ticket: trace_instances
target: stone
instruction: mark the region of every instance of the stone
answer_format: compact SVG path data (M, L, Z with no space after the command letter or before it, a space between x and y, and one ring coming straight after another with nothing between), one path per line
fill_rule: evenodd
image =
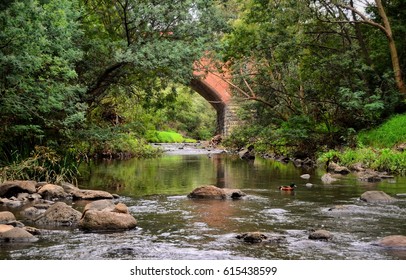
M260 243L268 239L268 237L265 233L259 232L248 232L236 236L237 239L241 239L245 242L250 243Z
M48 208L44 213L34 220L37 224L64 226L71 226L76 225L79 221L81 217L81 213L70 206L63 202L58 202Z
M313 186L313 184L311 183L306 183L305 187L306 186L308 188L312 188Z
M189 198L200 199L226 199L226 194L224 190L215 186L211 185L207 185L205 186L201 186L192 191L188 196Z
M333 237L332 233L326 230L319 229L321 230L316 230L310 233L308 238L312 240L329 240L333 238Z
M61 185L61 186L64 190L66 193L71 194L75 192L80 190L79 188L70 183L64 182Z
M116 205L110 200L99 200L88 203L86 206L85 205L83 212L85 212L89 210L106 211L113 211L116 207Z
M402 235L391 235L380 239L375 243L373 244L376 245L386 247L395 248L399 248L406 249L406 236Z
M251 145L247 148L242 150L238 153L240 158L246 160L254 160L255 158L254 146Z
M137 222L135 218L131 214L127 213L121 213L113 211L106 211L88 210L84 212L82 217L79 223L79 228L85 231L120 231L133 229L137 226Z
M11 225L1 224L0 225L0 234L10 230L14 228L15 227Z
M54 199L62 199L67 197L69 195L64 191L63 187L57 185L51 184L47 184L43 186L38 190L38 194L39 194L45 199L51 200Z
M330 184L335 181L337 181L337 179L332 177L333 176L329 173L324 174L321 178L321 181L326 184Z
M382 191L365 191L360 197L361 200L370 203L385 203L392 202L396 200L397 199L393 198L384 192Z
M227 198L236 199L241 199L243 197L247 195L239 189L223 188L222 190L223 190Z
M1 212L0 213L0 224L8 224L8 223L16 221L16 219L13 213L8 211L3 211Z
M128 208L125 204L121 203L117 203L119 204L115 205L115 207L113 211L114 212L126 214L129 214L129 212Z
M0 241L8 243L15 243L30 242L34 242L38 240L36 237L27 231L21 228L13 227L13 228L7 231L3 232L0 233Z
M78 188L78 190L71 193L74 200L91 200L108 199L112 199L114 198L113 195L105 191L95 190L79 190Z
M40 209L34 206L30 206L32 207L28 207L22 210L20 213L23 217L29 220L34 220L40 216L41 214L45 213L46 209Z
M0 197L4 197L9 198L13 196L17 196L20 193L27 193L31 194L36 192L36 182L34 181L21 181L18 180L14 181L7 181L1 184L0 185Z
M329 163L329 164L327 168L327 171L339 174L341 174L345 175L350 173L350 171L347 167L341 166L333 162Z
M310 174L303 174L300 176L302 179L306 179L306 180L310 179L311 175L310 177Z

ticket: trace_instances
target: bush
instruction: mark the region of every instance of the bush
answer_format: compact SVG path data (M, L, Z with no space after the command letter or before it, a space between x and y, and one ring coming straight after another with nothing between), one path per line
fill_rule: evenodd
M47 147L40 146L36 146L30 157L23 159L22 160L20 155L15 155L15 159L9 164L0 169L0 181L15 180L29 180L44 181L52 183L58 183L66 181L70 182L74 181L79 174L78 167L80 162L72 155L68 154L63 157L59 155L53 150Z
M191 139L185 138L180 134L176 132L170 131L148 131L146 134L146 140L150 143L176 143L191 142L195 142L195 140Z

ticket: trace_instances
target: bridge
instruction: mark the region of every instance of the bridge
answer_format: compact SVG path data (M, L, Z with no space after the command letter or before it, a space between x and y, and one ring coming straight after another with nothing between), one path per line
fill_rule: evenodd
M231 87L226 81L228 79L226 70L221 72L211 63L210 59L204 58L195 64L194 77L191 82L191 88L197 92L211 104L217 113L217 129L216 133L224 136L228 136L235 125L237 121L236 116L236 106L232 100Z

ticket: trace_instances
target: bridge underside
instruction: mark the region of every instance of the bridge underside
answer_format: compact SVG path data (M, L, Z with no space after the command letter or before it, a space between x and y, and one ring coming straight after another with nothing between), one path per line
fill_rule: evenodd
M216 134L225 135L225 113L227 104L227 100L222 99L222 94L220 93L205 81L197 78L191 81L191 88L200 94L204 98L213 106L217 113L217 123Z

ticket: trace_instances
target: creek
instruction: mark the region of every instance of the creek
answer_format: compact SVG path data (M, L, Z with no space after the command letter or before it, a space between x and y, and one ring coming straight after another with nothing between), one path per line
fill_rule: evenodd
M4 245L0 251L0 259L162 259L279 259L283 260L358 259L406 259L406 250L390 250L375 246L371 243L382 237L395 234L406 235L406 199L389 204L368 204L359 200L360 195L366 190L382 190L392 196L406 192L406 177L397 177L377 183L360 182L354 175L341 176L338 181L328 185L323 184L320 179L325 171L318 169L301 169L290 164L259 158L249 162L227 154L195 150L177 146L170 146L162 157L153 159L133 159L121 161L100 161L83 167L80 188L104 190L121 196L114 201L125 203L138 222L137 229L128 231L112 233L85 233L77 229L58 228L50 230L35 243L27 245ZM189 192L200 185L215 185L221 187L240 189L248 195L241 200L193 200L186 197ZM236 238L239 233L258 231L285 236L285 241L278 243L247 244ZM309 231L315 229L326 229L335 236L328 242L308 240ZM282 192L277 187L293 182L299 187L293 192ZM329 211L335 205L348 205L344 209ZM299 176L305 173L310 174L310 179L303 179ZM82 208L81 202L75 202L73 207ZM306 183L312 183L313 187L306 187Z

